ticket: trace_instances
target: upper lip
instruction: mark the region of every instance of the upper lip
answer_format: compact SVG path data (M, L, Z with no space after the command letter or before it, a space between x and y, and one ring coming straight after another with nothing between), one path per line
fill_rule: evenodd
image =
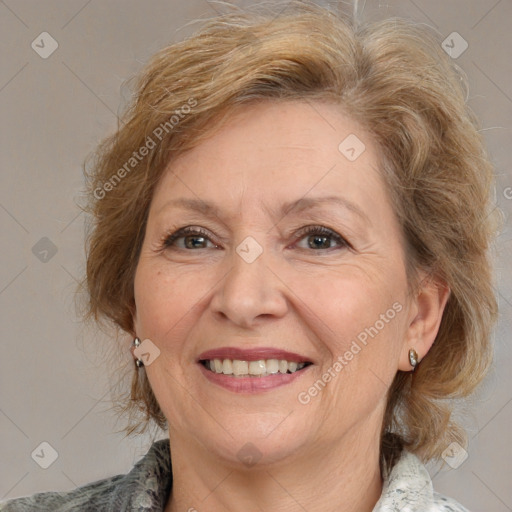
M313 362L308 357L284 350L267 347L244 348L234 347L222 347L206 351L200 354L197 361L219 359L225 359L249 361L265 360L270 359L286 360L290 362Z

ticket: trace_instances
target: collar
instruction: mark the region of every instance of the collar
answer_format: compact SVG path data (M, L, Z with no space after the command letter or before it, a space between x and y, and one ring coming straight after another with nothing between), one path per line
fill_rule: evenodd
M149 451L132 469L123 479L122 485L117 486L111 497L110 510L133 512L163 512L169 497L172 486L172 474L169 439L164 439L153 443Z
M431 510L434 504L434 494L432 482L429 473L418 457L408 451L403 451L399 459L394 466L389 474L384 477L383 491L381 497L374 508L372 512L389 512L394 511L413 512L417 511L420 512Z

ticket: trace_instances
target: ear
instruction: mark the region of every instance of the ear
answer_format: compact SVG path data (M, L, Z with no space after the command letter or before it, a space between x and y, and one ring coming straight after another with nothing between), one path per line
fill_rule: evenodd
M137 335L136 333L137 331L137 312L134 299L133 300L128 307L129 307L132 319L132 328L128 333L132 341L134 340ZM134 356L134 351L136 347L131 342L130 351L134 359L137 359L135 355Z
M132 327L129 332L129 334L133 337L137 336L136 335L138 318L137 320L137 310L135 302L135 298L133 297L128 305L128 307L132 320Z
M413 349L417 352L419 362L423 359L430 349L436 338L442 318L444 310L450 294L450 290L446 283L427 274L422 274L420 285L415 297L411 302L410 312L408 321L408 325L399 361L398 369L404 371L408 372L412 370L409 360L409 350Z

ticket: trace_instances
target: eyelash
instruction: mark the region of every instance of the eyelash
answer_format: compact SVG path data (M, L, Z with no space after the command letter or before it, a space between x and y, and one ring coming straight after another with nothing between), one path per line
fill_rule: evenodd
M186 236L191 236L204 237L213 243L208 232L202 228L186 227L171 233L165 234L161 242L161 249L164 250L170 248L175 241ZM334 231L323 226L308 226L298 231L297 236L301 239L308 235L316 234L330 237L342 247L352 249L351 244L343 237ZM319 249L318 251L330 250L335 248L331 247L327 249ZM186 251L191 249L182 249Z

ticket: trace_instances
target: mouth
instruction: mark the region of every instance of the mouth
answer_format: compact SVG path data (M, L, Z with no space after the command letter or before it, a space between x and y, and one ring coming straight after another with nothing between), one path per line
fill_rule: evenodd
M199 361L208 371L218 374L240 378L247 377L265 377L278 374L291 374L299 371L313 363L307 361L301 362L289 361L285 359L263 359L252 361L233 359L216 359L199 360Z
M269 390L292 382L301 376L314 362L304 356L286 351L269 348L243 349L226 347L205 352L199 356L197 362L204 376L210 381L231 391L240 392L256 392Z

